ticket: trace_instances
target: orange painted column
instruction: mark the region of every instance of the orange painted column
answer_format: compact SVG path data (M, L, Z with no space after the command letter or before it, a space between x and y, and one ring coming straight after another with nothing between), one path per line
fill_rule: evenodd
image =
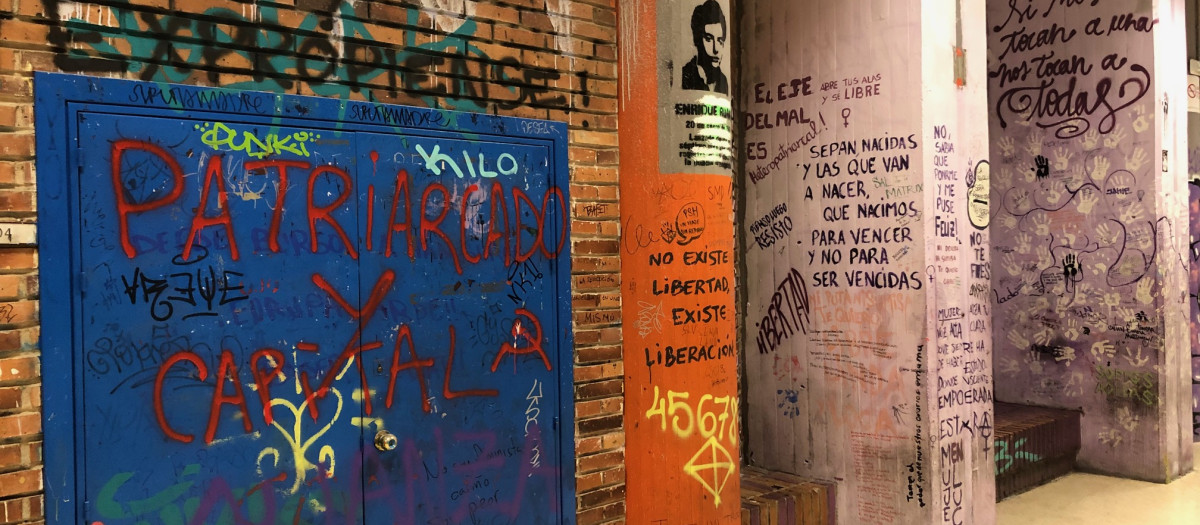
M620 137L621 252L627 484L627 522L641 524L722 524L740 522L738 401L732 180L733 138L730 48L732 26L728 0L650 1L633 0L620 3L621 56Z

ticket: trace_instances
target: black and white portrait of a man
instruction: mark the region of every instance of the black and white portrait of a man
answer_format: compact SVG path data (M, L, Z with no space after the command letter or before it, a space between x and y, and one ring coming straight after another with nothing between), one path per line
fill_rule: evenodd
M721 66L727 35L727 24L725 14L716 0L706 0L695 8L692 14L690 27L696 52L695 56L682 67L681 89L711 91L727 95L729 91L727 76L722 72Z

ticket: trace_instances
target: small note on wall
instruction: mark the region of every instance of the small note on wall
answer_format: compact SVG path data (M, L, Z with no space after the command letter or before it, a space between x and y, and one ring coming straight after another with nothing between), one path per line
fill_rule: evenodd
M0 223L0 246L29 246L36 245L37 236L35 224L17 223Z
M1188 112L1200 113L1200 76L1193 74L1189 74L1187 91L1188 97Z

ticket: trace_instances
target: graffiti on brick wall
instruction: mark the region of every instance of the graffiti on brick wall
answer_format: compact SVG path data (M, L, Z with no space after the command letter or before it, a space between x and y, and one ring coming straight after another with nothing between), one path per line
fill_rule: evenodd
M47 0L46 7L50 19L62 21L50 30L50 44L69 48L55 57L56 66L67 72L131 72L140 80L185 83L201 81L236 89L295 92L298 83L306 83L316 95L343 98L354 96L377 99L403 92L420 98L428 107L485 112L491 103L504 110L523 106L572 108L571 93L580 93L587 105L587 71L578 72L575 91L559 88L562 71L521 62L520 53L493 57L476 43L481 23L472 17L435 16L435 26L454 29L434 38L415 29L423 15L421 9L391 7L382 15L367 14L383 5L337 0L323 0L320 7L306 13L293 28L289 25L297 12L264 5L254 6L253 15L215 6L198 13L176 13L145 10L127 2L106 6L103 16L79 18L75 2ZM402 17L386 28L371 22L382 16ZM245 76L251 79L231 83L220 80L226 72Z

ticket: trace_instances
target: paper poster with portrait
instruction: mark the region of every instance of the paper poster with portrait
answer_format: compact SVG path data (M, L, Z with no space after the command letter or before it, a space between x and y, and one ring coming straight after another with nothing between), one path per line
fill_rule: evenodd
M728 0L687 0L660 4L657 13L660 172L664 173L733 174L733 117L731 103L732 24Z

